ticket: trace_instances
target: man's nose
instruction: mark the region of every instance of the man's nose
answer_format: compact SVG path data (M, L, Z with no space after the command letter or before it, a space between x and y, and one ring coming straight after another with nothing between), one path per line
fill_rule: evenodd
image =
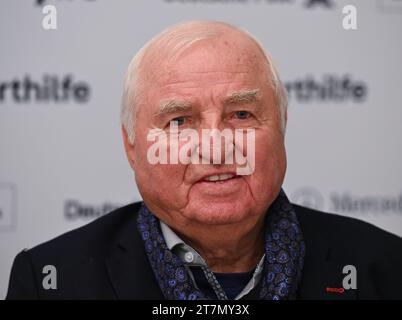
M199 133L200 139L198 148L198 152L202 163L206 164L233 164L233 139L234 139L232 130L226 126L222 120L220 115L214 115L206 119L199 129Z

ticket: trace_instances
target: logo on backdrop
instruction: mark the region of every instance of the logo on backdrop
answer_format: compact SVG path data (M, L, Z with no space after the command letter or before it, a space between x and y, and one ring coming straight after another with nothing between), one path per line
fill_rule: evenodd
M322 193L316 189L311 187L304 186L294 190L290 195L290 198L294 203L314 209L349 215L381 215L402 214L402 193L394 195L356 195L348 191L330 191L328 197L324 197Z
M172 3L195 4L221 4L219 5L226 4L257 4L280 5L290 5L295 4L299 5L303 8L308 9L313 9L317 8L330 9L335 8L335 4L334 0L297 0L299 1L291 0L165 0L166 3Z
M86 204L82 203L78 200L74 199L69 199L64 201L64 215L65 219L69 221L86 220L91 220L102 216L124 205L121 204L117 204L109 202L105 202L100 204Z
M296 80L285 81L285 85L290 99L295 100L299 103L311 103L315 102L324 103L342 103L347 102L358 103L366 101L368 94L368 86L363 80L354 80L351 75L346 75L340 76L331 74L327 74L319 78L309 75L295 79Z
M380 195L356 195L348 191L330 191L327 197L323 193L312 187L306 186L302 186L289 193L291 201L296 204L314 209L353 216L354 215L389 215L393 214L402 215L402 194L382 196ZM99 203L84 203L77 199L67 199L64 203L64 218L68 221L89 221L100 217L123 206L125 204L106 201ZM3 200L2 195L2 189L0 185L0 211L4 208L10 207L10 205L4 206L7 202ZM5 191L9 200L10 191ZM0 231L2 231L1 224L2 219L0 215ZM10 211L3 209L3 214Z
M51 2L52 4L61 3L66 3L73 2L70 0L60 0L56 1L42 0L34 0L34 3L38 6L42 6L46 4ZM82 0L82 2L86 2L91 3L89 2L93 2L96 0Z
M5 80L0 79L0 104L11 101L19 104L32 103L77 103L81 104L89 102L91 89L89 84L87 82L75 79L73 75L69 74L61 76L57 75L44 74L40 80L31 78L31 76L27 75L9 80Z
M293 192L291 195L291 198L293 202L303 206L318 210L322 210L323 209L324 199L321 193L315 189L310 187L301 187Z

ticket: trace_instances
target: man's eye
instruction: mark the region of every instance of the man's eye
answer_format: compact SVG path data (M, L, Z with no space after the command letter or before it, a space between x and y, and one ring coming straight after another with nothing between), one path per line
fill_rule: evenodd
M239 111L235 112L235 117L241 120L247 119L251 116L250 112L246 111Z
M179 126L180 126L187 122L188 119L186 118L188 117L182 116L174 118L170 121L170 123L174 122Z

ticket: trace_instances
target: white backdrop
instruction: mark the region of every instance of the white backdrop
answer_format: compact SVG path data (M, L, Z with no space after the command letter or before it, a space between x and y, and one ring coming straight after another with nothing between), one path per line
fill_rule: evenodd
M223 20L247 29L257 37L270 52L289 91L290 101L287 135L288 168L284 188L293 201L323 210L360 218L396 234L402 235L402 58L402 0L350 0L346 1L282 0L134 0L1 0L0 8L0 298L5 296L13 257L23 248L33 246L86 223L118 206L140 199L131 171L126 161L120 134L119 111L123 80L126 67L134 53L151 37L169 25L186 20L199 19ZM357 30L347 31L342 28L342 6L353 3L357 9ZM53 4L57 10L57 30L45 30L42 26L42 6ZM63 86L69 89L64 97Z

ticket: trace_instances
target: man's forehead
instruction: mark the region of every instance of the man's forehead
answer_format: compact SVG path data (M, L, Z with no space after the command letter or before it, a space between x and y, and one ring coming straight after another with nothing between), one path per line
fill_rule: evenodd
M155 81L160 84L171 81L188 81L194 78L210 78L219 77L223 78L227 77L231 77L235 74L249 74L253 76L261 70L261 66L264 62L263 56L258 53L256 48L249 45L241 47L230 47L223 41L217 42L216 46L207 41L192 46L175 59L163 59L163 51L151 61L147 65L144 71L148 74L148 79L153 82Z

